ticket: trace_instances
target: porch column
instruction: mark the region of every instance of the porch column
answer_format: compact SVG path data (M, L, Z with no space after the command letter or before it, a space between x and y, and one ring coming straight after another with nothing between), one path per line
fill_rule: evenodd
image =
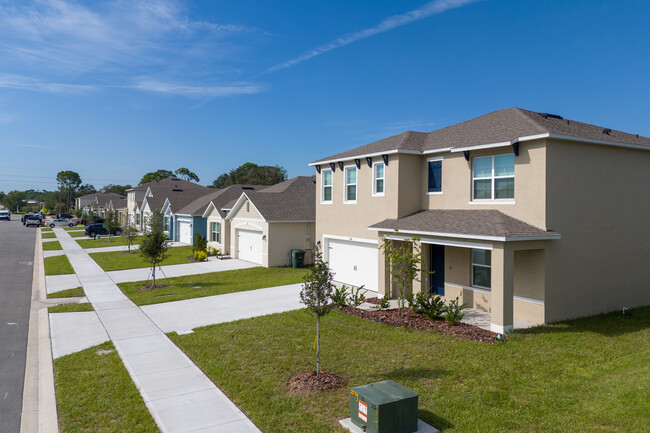
M417 274L417 279L413 283L413 293L429 293L430 284L429 283L430 273L429 275L430 253L430 245L419 242L418 243L421 250L421 270ZM413 248L415 249L416 245L414 242Z
M380 296L385 296L388 294L389 299L391 293L390 286L391 282L390 273L390 265L387 259L384 254L382 247L385 241L383 237L380 237L378 244L378 292Z
M514 269L514 250L507 243L495 244L491 254L491 331L499 333L505 333L510 332L514 329L513 322Z

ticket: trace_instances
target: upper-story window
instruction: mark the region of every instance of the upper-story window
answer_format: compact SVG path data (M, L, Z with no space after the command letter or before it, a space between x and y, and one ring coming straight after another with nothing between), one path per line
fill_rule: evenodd
M353 166L344 168L344 185L345 189L344 192L344 203L356 203L357 197L357 168Z
M321 193L321 203L332 203L332 189L333 191L332 182L332 170L322 170L322 175L321 182L322 180Z
M373 165L373 196L384 196L385 182L385 167L384 163L378 162Z
M427 160L428 164L428 194L438 194L442 193L442 157L438 157L434 158L430 158Z
M514 168L515 163L514 154L507 154L493 156L473 158L473 200L489 200L514 199L514 177L515 173Z

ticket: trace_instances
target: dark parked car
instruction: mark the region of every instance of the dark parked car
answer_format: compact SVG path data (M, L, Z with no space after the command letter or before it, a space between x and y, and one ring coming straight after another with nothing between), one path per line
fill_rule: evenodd
M38 213L29 213L22 216L21 221L23 224L23 225L27 226L27 224L26 222L28 218L35 218L39 219L40 223L38 224L41 225L43 219L41 215Z
M74 218L74 215L66 213L58 213L57 215L56 213L56 218L59 219L70 219Z
M88 224L99 223L104 223L104 219L98 216L94 216L93 219L93 223L89 223L89 221L82 219L79 220L79 224L82 224L87 226Z
M40 227L42 223L42 221L40 217L36 215L27 215L25 221L24 220L24 225L28 227L34 225L32 226Z
M85 227L85 235L88 236L94 237L97 235L104 235L108 234L108 230L103 223L96 223L94 224L90 224ZM112 230L111 234L120 236L122 232L122 228L118 226Z

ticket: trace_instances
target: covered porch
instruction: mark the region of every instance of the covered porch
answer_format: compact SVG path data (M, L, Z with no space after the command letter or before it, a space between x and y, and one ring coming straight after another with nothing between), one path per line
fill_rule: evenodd
M457 298L471 309L484 314L476 314L477 319L485 322L485 313L490 315L490 329L496 333L512 332L516 319L521 326L532 323L545 323L545 255L549 242L560 238L559 234L538 228L494 210L428 210L418 212L403 218L386 220L371 226L369 230L377 230L381 243L388 241L404 243L405 248L416 241L421 249L423 267L411 289L413 293L421 292L438 294L448 301ZM390 266L380 248L379 257L379 291L382 295L397 296L391 281Z

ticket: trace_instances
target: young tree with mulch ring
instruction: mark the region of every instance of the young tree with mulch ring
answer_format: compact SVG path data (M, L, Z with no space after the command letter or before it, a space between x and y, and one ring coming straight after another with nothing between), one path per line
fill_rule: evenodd
M115 212L113 210L109 210L106 215L105 221L105 225L108 232L108 242L110 242L110 238L113 232L117 229L118 225L117 217Z
M139 251L142 257L152 265L152 284L151 289L156 287L155 271L157 266L167 257L166 252L168 248L167 242L167 238L163 232L159 231L153 231L144 235L140 245Z
M404 313L405 296L409 287L411 287L414 281L419 281L418 273L422 270L422 257L421 246L418 238L413 238L405 242L398 242L390 239L384 238L384 242L381 248L390 265L390 271L392 282L395 282L398 290L398 303L401 317ZM395 234L399 234L396 229Z
M122 233L122 235L125 239L126 244L128 249L128 254L132 253L131 252L131 248L134 243L135 239L137 235L137 229L133 226L127 226Z

